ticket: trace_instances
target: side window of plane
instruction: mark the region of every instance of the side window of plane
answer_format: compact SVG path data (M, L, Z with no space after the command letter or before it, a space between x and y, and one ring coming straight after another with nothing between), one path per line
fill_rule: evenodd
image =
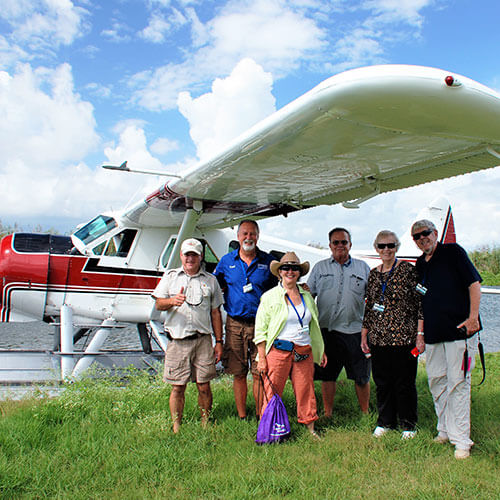
M96 255L102 255L103 252L107 242L108 241L104 241L92 249L92 252Z
M236 240L232 240L229 244L228 248L228 252L234 251L235 250L239 250L239 246L240 246L238 241Z
M219 260L211 248L206 240L200 239L203 245L204 251L204 255L203 262L205 270L210 273L214 272Z
M161 267L166 268L171 254L176 241L176 237L172 237L169 241L167 246L161 258Z
M108 243L104 252L104 255L109 256L123 257L127 257L130 250L138 230L126 229L122 231L108 240Z

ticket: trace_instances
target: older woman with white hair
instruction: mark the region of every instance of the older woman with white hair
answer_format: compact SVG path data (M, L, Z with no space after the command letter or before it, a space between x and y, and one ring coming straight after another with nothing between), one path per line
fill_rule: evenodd
M417 418L417 403L416 380L418 352L414 351L415 347L421 352L425 349L423 338L423 316L421 304L421 297L417 290L418 276L415 268L412 264L395 258L401 242L393 231L383 230L378 233L374 242L374 247L383 262L370 272L366 289L366 303L361 338L361 348L366 355L372 355L372 373L376 388L378 415L377 426L373 435L378 438L391 429L396 429L400 425L403 431L402 438L409 439L415 437Z

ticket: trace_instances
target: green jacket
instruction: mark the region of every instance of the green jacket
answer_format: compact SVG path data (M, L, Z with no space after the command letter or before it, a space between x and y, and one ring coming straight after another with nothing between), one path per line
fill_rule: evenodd
M284 289L280 284L262 295L256 316L254 343L258 344L264 341L266 342L266 353L268 353L274 341L282 330L287 319L288 315L288 306L286 301ZM309 331L314 362L320 364L324 350L324 345L318 320L318 310L312 295L304 290L299 285L299 291L303 295L304 301L312 316L309 327Z

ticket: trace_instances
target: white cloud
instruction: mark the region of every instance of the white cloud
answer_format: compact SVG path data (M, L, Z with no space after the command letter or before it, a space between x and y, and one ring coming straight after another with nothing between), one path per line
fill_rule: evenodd
M417 28L421 28L423 21L423 17L420 11L426 7L433 4L435 0L365 0L364 7L372 10L375 16L368 24L393 23L401 22Z
M102 85L98 83L93 82L86 85L85 87L91 94L95 96L104 98L108 98L111 96L112 88L113 87L109 86Z
M180 93L178 101L179 111L185 116L190 125L190 134L197 148L197 152L200 159L205 159L226 146L233 139L259 121L275 111L275 100L272 94L272 77L270 73L264 72L263 68L250 59L244 59L238 63L230 75L224 79L216 79L212 85L212 91L194 99L188 92Z
M129 167L134 167L159 170L162 165L158 159L152 156L147 147L146 138L144 130L137 125L129 122L121 132L118 144L109 146L104 149L104 153L110 162L117 165L123 163L126 159Z
M67 199L76 202L72 192L82 179L74 178L75 186L63 191L56 189L61 180L72 177L74 164L91 152L99 145L99 138L96 133L92 106L74 92L70 65L64 64L53 70L41 68L35 71L28 65L20 66L16 73L0 72L0 113L3 119L0 123L0 149L2 153L2 162L0 166L0 194L3 215L25 215L34 213L60 215L63 201Z
M39 2L10 0L4 0L0 15L10 26L9 38L15 42L29 46L31 50L45 50L63 45L70 45L74 40L87 32L88 26L85 21L89 11L75 5L69 0L44 0Z
M170 26L163 16L159 14L153 14L149 21L148 26L142 30L139 34L139 36L150 42L155 43L162 43L165 39L165 35L169 30Z
M164 155L172 151L178 150L180 146L179 141L171 140L167 138L159 138L153 142L150 148L152 152L158 155Z
M253 59L267 70L281 74L297 66L297 61L323 48L325 34L312 19L294 11L283 2L268 2L264 0L257 0L256 2L238 1L228 3L219 14L205 24L200 22L194 10L189 10L192 27L193 44L198 50L188 53L185 61L179 64L169 64L156 69L152 74L148 74L149 80L134 93L134 101L148 109L157 110L174 108L178 92L191 88L194 83L203 83L211 80L215 77L226 74L242 59L246 57ZM139 78L131 79L132 85L138 85L144 79L145 73L141 73Z

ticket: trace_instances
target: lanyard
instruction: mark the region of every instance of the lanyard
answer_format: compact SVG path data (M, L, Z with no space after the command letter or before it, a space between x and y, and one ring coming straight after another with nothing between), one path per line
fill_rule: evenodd
M247 266L247 268L245 268L245 265L241 259L240 257L239 260L238 258L243 274L243 275L247 284L249 283L249 278L247 274L247 272L250 266Z
M381 287L382 289L380 299L380 303L383 303L384 299L385 290L397 263L397 259L395 259L395 261L393 265L390 270L386 280L382 282L382 271L381 274Z
M304 295L300 294L301 299L304 310L302 317L299 314L295 306L289 297L288 294L285 294L286 299L289 301L293 308L296 314L301 327L303 327L303 322L302 320L304 319L306 311L306 308L303 296Z

